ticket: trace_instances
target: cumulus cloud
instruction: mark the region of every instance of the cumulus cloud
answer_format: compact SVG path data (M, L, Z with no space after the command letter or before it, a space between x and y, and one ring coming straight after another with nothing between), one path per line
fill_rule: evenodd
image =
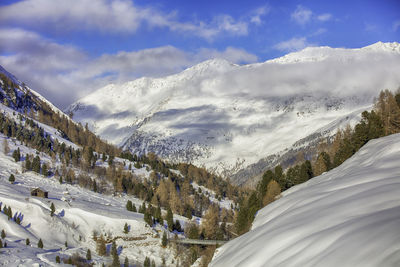
M306 47L310 46L314 46L315 45L308 42L306 37L302 37L296 38L298 37L294 37L288 40L284 41L283 41L274 45L274 48L281 51L291 52L298 51Z
M300 5L298 5L294 12L291 15L292 20L301 25L304 25L310 21L313 13L312 12L311 10Z
M262 24L262 20L261 17L269 13L270 11L270 7L266 5L267 6L263 6L256 9L252 12L251 13L250 18L250 22L255 24L258 25Z
M318 20L323 22L328 21L332 19L332 15L328 13L323 13L325 14L318 15L317 18Z
M226 14L217 15L209 21L197 21L181 22L177 16L177 12L166 13L151 7L143 7L134 5L132 1L126 0L54 0L50 1L46 0L26 0L4 6L0 8L0 23L12 22L18 25L27 25L40 28L46 27L54 31L73 31L92 30L110 33L126 33L130 34L134 33L142 26L167 28L172 31L180 32L197 36L211 40L221 34L227 34L237 36L247 35L249 24L252 23L259 25L261 22L261 16L267 13L267 7L261 7L253 11L251 17L247 16L238 19Z
M257 61L256 56L238 48L228 47L224 50L201 48L196 51L185 51L172 46L165 46L135 51L121 51L114 54L104 54L96 58L92 58L82 51L72 46L58 44L51 40L44 38L36 33L20 29L0 29L0 55L0 64L34 89L48 98L58 106L64 108L79 98L100 87L112 82L125 82L143 76L157 77L175 73L202 61L212 58L223 58L235 63L247 63Z

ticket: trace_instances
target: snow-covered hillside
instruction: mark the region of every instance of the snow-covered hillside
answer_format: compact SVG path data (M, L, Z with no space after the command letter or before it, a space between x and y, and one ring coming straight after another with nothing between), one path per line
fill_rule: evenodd
M142 201L133 197L123 196L113 196L101 194L81 188L77 185L60 184L56 177L45 178L33 172L23 172L22 162L15 162L10 153L6 155L0 150L0 201L2 209L6 206L12 207L12 213L17 215L22 220L20 225L13 220L8 220L4 213L0 213L0 228L6 232L6 238L1 241L8 243L6 248L1 249L0 265L11 266L32 266L36 263L46 266L56 266L55 257L67 258L76 253L85 258L87 249L91 249L92 253L93 263L100 266L102 262L112 260L108 258L96 256L96 243L93 239L94 233L101 234L115 240L119 248L121 262L127 256L132 264L142 264L146 256L152 259L160 266L163 258L169 264L174 261L174 251L168 248L162 248L160 244L160 237L163 229L160 225L153 228L146 225L143 219L143 214L127 211L125 205L129 198L138 208ZM35 150L30 149L22 145L17 141L7 138L11 151L19 147L22 153L34 154ZM37 187L48 192L49 198L31 197L30 190ZM50 206L52 202L56 209L54 217L50 217ZM49 164L51 159L41 152L42 161ZM16 182L12 185L8 180L11 174L15 175ZM40 250L37 246L39 238L43 240L44 248ZM129 224L130 230L128 234L123 233L125 223ZM0 141L2 144L6 136L0 135ZM25 243L27 238L31 241L29 247ZM64 247L67 241L68 248ZM179 215L178 219L183 219Z
M312 179L305 183L291 188L283 193L281 198L259 211L252 226L252 230L219 248L210 266L400 266L400 174L399 170L400 154L400 133L371 141L361 149L351 158L337 168Z
M400 43L378 43L360 49L351 49L320 47L310 48L262 63L240 66L218 59L206 61L175 75L162 78L142 78L123 84L111 84L79 100L67 110L74 112L74 119L83 123L89 123L90 128L102 137L135 153L141 154L152 151L168 160L190 162L204 166L219 173L229 176L239 170L273 154L284 152L299 140L320 133L324 135L332 134L336 128L358 119L359 112L370 107L373 99L384 88L395 89L400 85Z

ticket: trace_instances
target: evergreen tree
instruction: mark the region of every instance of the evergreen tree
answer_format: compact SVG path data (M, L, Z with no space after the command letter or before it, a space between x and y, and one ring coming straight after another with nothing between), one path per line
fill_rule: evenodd
M27 155L25 162L25 167L27 171L33 170L32 169L32 164L28 156Z
M59 183L62 184L63 183L63 179L61 175L59 178Z
M5 229L2 229L1 233L1 237L3 240L6 236L6 234L4 230Z
M150 226L154 225L153 224L152 216L148 209L146 211L145 209L144 216L144 221Z
M166 232L164 230L162 240L162 246L165 248L167 245L168 241Z
M128 200L126 205L126 209L129 211L133 211L133 204L131 200Z
M124 229L124 233L127 234L128 234L129 230L128 224L126 223L125 222Z
M3 244L1 239L0 242L0 248L3 248Z
M168 225L168 228L171 232L173 229L173 214L171 209L170 208L169 206L167 210L166 220Z
M38 244L38 248L44 249L43 248L43 244L42 239L39 239Z
M127 257L125 257L124 266L125 267L129 267L129 261Z
M15 177L12 173L9 178L9 182L13 184L15 181Z
M64 244L66 248L68 248L68 244L66 240L65 243L66 244Z
M150 257L149 259L146 255L144 263L144 267L150 267Z
M151 261L151 267L156 267L154 259Z
M95 180L93 178L93 191L96 192L97 192L98 188L97 190L97 184Z
M161 213L161 209L159 205L156 210L155 217L155 218L157 222L162 224L163 222L162 216Z
M26 240L26 245L29 246L30 245L30 241L28 237Z
M55 207L53 203L52 202L50 207L51 215L52 216L53 216L55 212Z
M86 258L89 262L92 258L91 255L91 251L92 250L88 249L86 254Z
M57 255L55 261L56 259L56 263L61 263L60 256Z
M116 245L115 241L113 241L111 250L111 254L113 259L112 266L115 267L120 267L120 262L118 254Z
M20 150L18 147L17 149L13 151L12 157L14 158L15 162L19 162L20 160L21 155L20 154Z
M48 168L46 164L43 164L42 167L42 174L44 177L48 177Z
M33 159L32 166L32 170L35 172L40 174L41 165L40 164L40 160L39 156L37 156Z
M102 234L99 239L98 237L96 243L96 247L97 253L101 256L107 255L106 254L107 250L106 249L106 243L104 238Z

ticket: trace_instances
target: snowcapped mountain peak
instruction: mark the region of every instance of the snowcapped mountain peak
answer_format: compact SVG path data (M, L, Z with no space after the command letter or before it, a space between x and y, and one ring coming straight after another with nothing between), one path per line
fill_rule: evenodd
M150 152L154 152L163 158L172 162L190 162L220 173L227 171L225 175L231 175L241 169L256 163L261 159L281 152L303 139L327 127L333 132L344 123L355 120L362 111L372 105L373 97L377 96L380 90L387 88L394 89L400 85L400 76L392 70L400 68L400 55L386 52L385 47L392 45L380 44L385 49L371 52L367 49L353 49L322 47L311 47L267 62L240 66L223 59L213 59L202 62L177 74L159 78L143 78L122 84L109 85L80 100L68 109L74 113L74 119L84 124L87 123L97 134L111 142L140 155Z
M356 49L334 48L327 46L311 47L307 47L299 51L290 53L281 57L274 59L266 61L265 63L275 63L286 64L306 62L315 62L325 60L329 58L333 59L342 60L350 55L352 56L364 56L363 52L364 53L373 52L393 52L400 53L400 44L396 42L388 43L379 42L362 48Z
M376 51L376 52L380 51L393 52L400 53L400 43L396 42L387 42L385 43L380 41L378 42L373 44L362 48L360 49L365 50Z
M221 73L229 71L238 67L239 67L239 65L232 63L225 59L219 58L213 58L215 59L210 59L202 62L187 69L181 73L185 75L189 73L194 74L200 75L217 73Z

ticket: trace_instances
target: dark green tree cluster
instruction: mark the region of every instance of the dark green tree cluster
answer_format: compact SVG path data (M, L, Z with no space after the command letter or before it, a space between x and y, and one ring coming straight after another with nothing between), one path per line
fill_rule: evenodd
M15 162L19 162L21 158L21 155L19 147L17 149L13 151L12 157L14 158Z
M126 209L129 211L133 212L137 212L136 206L133 204L131 200L128 200L126 205Z

